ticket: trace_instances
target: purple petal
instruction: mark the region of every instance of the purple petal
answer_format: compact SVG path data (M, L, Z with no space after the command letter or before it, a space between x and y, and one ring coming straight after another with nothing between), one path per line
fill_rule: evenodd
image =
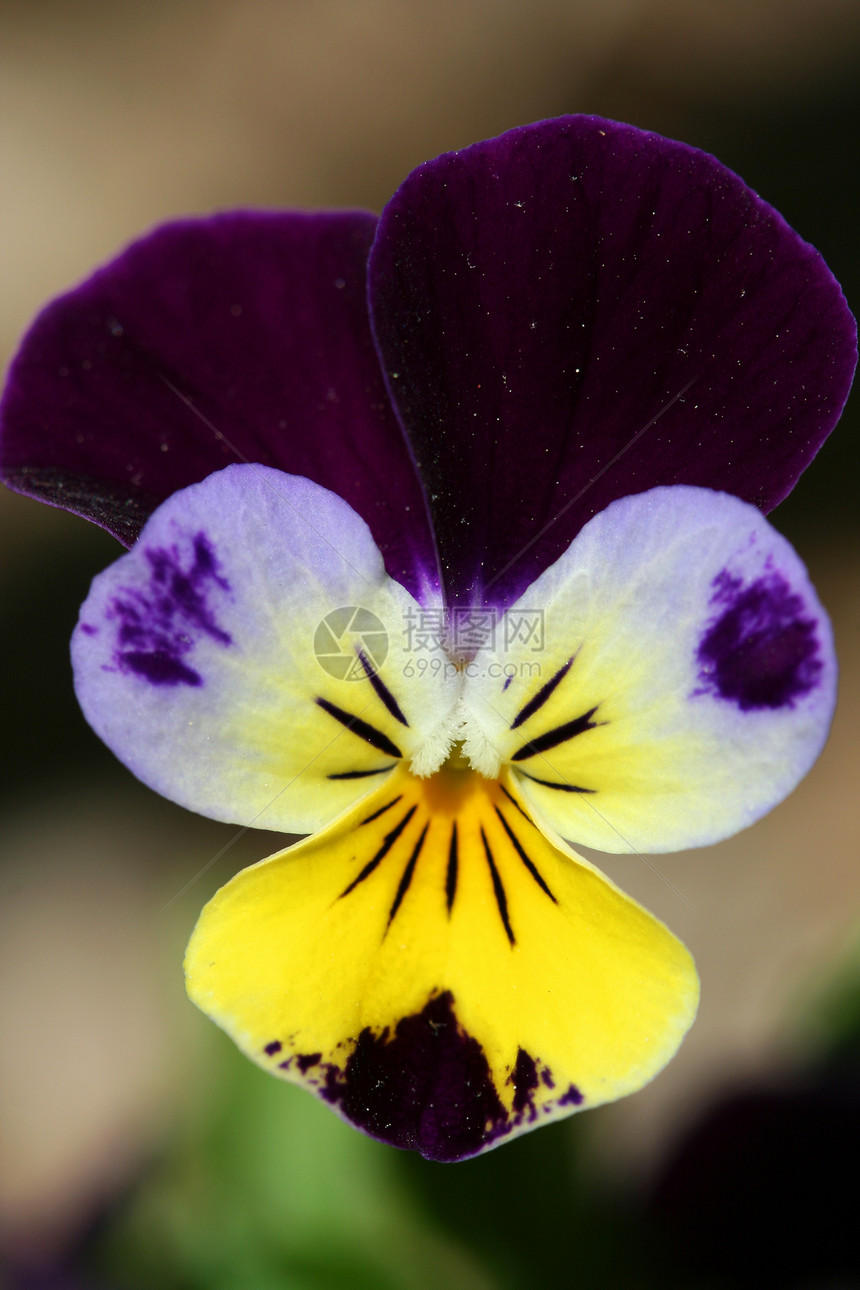
M307 477L340 495L368 522L391 575L414 588L435 563L420 485L387 397L368 324L365 294L366 261L376 217L362 212L304 214L241 212L166 225L135 244L77 288L47 307L34 323L12 367L2 407L2 470L11 487L91 518L130 545L149 513L170 494L233 462L254 461Z
M714 159L686 146L597 118L570 117L526 127L425 164L409 177L383 212L369 263L373 324L389 382L428 489L449 598L470 600L476 585L490 603L507 604L560 555L589 518L617 498L662 484L687 483L731 492L767 511L788 493L834 424L847 396L856 357L856 330L838 286L818 254L791 231L781 217Z

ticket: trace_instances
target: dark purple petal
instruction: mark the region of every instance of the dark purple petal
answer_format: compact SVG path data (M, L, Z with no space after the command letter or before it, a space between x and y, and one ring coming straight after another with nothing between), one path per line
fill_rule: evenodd
M421 490L385 390L368 324L365 289L367 251L374 234L375 216L361 212L307 214L243 212L167 224L134 245L72 292L48 306L34 323L12 367L3 404L2 472L11 487L89 517L130 545L153 508L172 493L235 461L254 461L309 478L339 494L368 522L392 576L416 588L422 571L434 568L433 548Z
M428 489L449 598L470 600L476 585L488 602L507 603L563 552L590 516L621 496L663 484L688 483L731 492L767 511L788 493L836 421L848 392L856 355L854 323L834 279L819 256L733 174L703 152L598 118L570 117L526 127L425 164L405 181L383 213L369 263L373 324L389 382Z

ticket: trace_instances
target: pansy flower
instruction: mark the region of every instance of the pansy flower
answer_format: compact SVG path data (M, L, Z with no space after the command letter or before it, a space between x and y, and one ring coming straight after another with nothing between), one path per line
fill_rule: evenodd
M531 1127L637 1090L672 1057L694 1017L699 985L686 947L569 844L612 852L657 852L712 843L755 821L793 788L822 749L834 704L835 672L829 624L798 558L762 516L788 493L840 414L854 368L854 323L822 259L732 173L698 150L597 118L570 117L526 127L425 164L408 177L378 219L364 212L236 213L174 223L156 230L40 314L12 367L3 405L3 470L10 486L94 519L132 548L93 583L72 643L77 692L91 726L143 782L187 807L218 819L311 836L236 876L205 906L187 951L188 993L264 1070L307 1087L372 1136L444 1161L467 1157Z

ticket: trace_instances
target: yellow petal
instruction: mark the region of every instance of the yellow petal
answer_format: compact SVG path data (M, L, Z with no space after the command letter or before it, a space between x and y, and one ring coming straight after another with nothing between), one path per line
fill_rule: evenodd
M632 1092L651 1079L674 1054L695 1014L699 985L689 952L667 929L561 842L533 824L510 776L498 783L448 765L429 780L418 780L399 768L380 790L330 829L237 875L204 908L188 948L186 966L188 995L256 1062L276 1075L308 1086L356 1125L378 1138L445 1161L473 1155L510 1135Z

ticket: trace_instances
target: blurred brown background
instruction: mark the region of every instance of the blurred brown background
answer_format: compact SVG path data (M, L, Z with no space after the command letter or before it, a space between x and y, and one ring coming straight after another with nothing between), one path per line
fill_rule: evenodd
M629 121L712 151L737 171L822 251L857 309L860 293L857 239L860 9L854 0L183 0L7 3L0 3L0 357L4 364L35 309L152 224L177 214L237 206L381 206L410 168L430 157L531 120L580 110ZM75 710L66 644L91 576L119 553L112 540L79 520L5 493L0 498L4 776L0 789L0 1247L26 1252L60 1246L97 1201L168 1138L206 1089L206 1053L222 1042L183 999L180 955L199 908L229 873L275 849L266 835L243 836L185 892L185 885L229 843L235 831L187 816L140 787L99 745ZM700 1019L676 1060L650 1088L576 1126L596 1175L632 1183L648 1176L705 1099L746 1077L802 1068L815 1052L818 1001L832 980L856 968L860 903L858 752L860 634L857 415L850 412L776 521L798 546L833 617L843 669L841 704L829 747L805 784L769 818L726 845L654 861L622 857L606 865L612 876L683 936L697 957L704 985Z

